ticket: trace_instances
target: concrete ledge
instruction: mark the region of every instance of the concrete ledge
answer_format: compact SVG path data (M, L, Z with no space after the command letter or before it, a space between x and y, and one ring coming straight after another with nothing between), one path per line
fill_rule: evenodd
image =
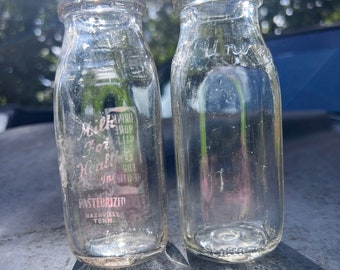
M223 265L211 263L186 253L183 247L180 233L175 175L173 171L169 173L167 178L169 202L169 243L166 252L152 261L130 269L187 269L189 263L192 269L288 269L316 269L338 270L340 263L340 222L339 218L340 200L340 134L328 128L285 139L284 143L285 163L285 192L286 200L284 236L283 241L274 252L250 264L234 265ZM62 204L53 126L49 124L43 124L11 129L0 134L0 211L0 268L4 270L39 270L46 269L75 270L94 269L77 262L69 248L63 222Z

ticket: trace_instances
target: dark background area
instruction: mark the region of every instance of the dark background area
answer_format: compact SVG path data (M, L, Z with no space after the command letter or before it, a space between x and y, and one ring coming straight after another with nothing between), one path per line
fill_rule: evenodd
M51 121L54 78L63 36L63 26L58 20L56 0L0 0L0 115L0 122L6 122L7 127L12 127L35 121L42 122ZM314 70L301 70L299 63L304 61L311 56L302 54L294 64L289 57L290 49L294 50L295 43L285 38L299 33L322 28L326 28L340 23L340 0L265 0L259 10L260 26L276 61L276 54L280 53L277 64L282 86L282 94L284 106L287 98L290 105L286 109L305 109L303 104L308 100L314 102L312 108L323 107L316 104L319 100L323 101L326 95L322 86L325 82L320 78L326 78L325 81L334 80L333 73L337 70L336 65L331 74L328 67L319 77L310 80L306 87L313 85L318 81L318 90L313 90L313 94L305 96L306 92L300 90L299 85L295 87L289 87L291 91L297 91L296 96L285 92L285 80L292 84L296 83L296 78L315 72L320 67L314 66L321 61L310 63ZM144 32L160 72L161 86L169 80L169 63L174 53L177 43L179 31L179 21L178 16L173 10L171 0L147 0L147 12L144 22ZM324 55L324 48L315 48L312 41L302 49L316 55L311 61L325 57L334 61L338 59L332 53ZM333 41L329 46L336 49L340 46L339 38L329 36ZM338 84L334 84L329 100L337 101L338 94L334 92ZM18 115L26 116L20 120L13 119ZM287 69L286 65L296 65L294 69ZM302 104L299 99L305 99ZM319 99L322 91L323 98Z

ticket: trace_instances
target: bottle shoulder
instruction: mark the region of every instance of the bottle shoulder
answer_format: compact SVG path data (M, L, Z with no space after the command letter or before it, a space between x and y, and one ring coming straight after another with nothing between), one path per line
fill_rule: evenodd
M77 33L73 33L72 31L66 32L63 43L60 60L58 67L60 70L76 71L92 69L126 69L135 66L148 67L153 65L153 59L140 29L131 28L118 31L110 30L90 33L89 31Z
M58 65L56 76L56 89L61 89L66 92L72 89L76 92L82 92L84 88L93 89L100 89L104 93L105 87L110 86L111 91L114 87L123 88L140 87L144 88L150 85L155 89L157 79L155 65L151 54L145 42L141 33L138 29L127 29L119 33L112 31L106 32L99 36L90 34L86 34L79 36L70 35L66 36L63 44L60 61Z
M224 42L217 38L199 38L188 42L184 42L178 46L174 57L173 64L174 70L199 70L210 69L217 66L231 66L258 67L262 66L267 68L274 67L272 56L268 48L264 42L254 42L237 44Z

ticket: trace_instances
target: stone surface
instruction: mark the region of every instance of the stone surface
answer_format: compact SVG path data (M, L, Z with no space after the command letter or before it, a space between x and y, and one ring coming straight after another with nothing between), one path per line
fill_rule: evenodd
M328 128L298 136L289 136L284 145L285 155L285 224L283 241L274 252L250 264L234 265L217 264L203 260L186 253L181 240L178 213L178 208L173 165L169 164L167 176L169 203L169 242L166 252L152 261L129 269L189 269L188 263L194 269L300 269L316 269L338 270L340 262L340 134ZM96 269L77 262L69 248L63 220L61 195L53 128L52 124L42 124L12 129L0 134L0 270L39 270L43 269L82 270ZM167 159L171 159L172 152Z
M53 127L51 124L46 124L12 129L0 134L0 232L0 269L5 270L57 269L59 270L72 269L75 259L69 248L64 227L60 184L57 163L57 158Z

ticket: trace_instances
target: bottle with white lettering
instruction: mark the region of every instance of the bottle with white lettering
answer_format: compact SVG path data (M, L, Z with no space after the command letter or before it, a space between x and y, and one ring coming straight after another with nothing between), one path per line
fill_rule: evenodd
M181 31L179 42L172 66L172 105L174 121L178 184L181 213L182 232L185 245L190 252L216 261L233 263L250 261L274 249L281 240L283 224L283 171L281 119L281 104L279 84L272 58L260 32L257 10L262 0L174 0L175 6L180 11Z
M65 32L60 61L56 75L54 108L55 112L55 127L62 187L65 222L70 244L73 252L80 261L99 267L124 267L140 263L163 251L167 240L166 204L160 118L160 98L157 75L152 57L143 37L141 26L146 4L140 0L59 0L58 13L65 26Z

